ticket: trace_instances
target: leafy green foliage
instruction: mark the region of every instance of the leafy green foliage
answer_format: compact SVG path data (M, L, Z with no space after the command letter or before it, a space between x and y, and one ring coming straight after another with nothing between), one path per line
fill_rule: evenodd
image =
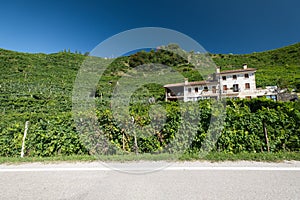
M133 55L116 59L103 74L96 89L97 119L87 116L90 120L79 122L74 122L71 114L72 104L71 100L73 85L79 68L86 56L64 52L53 54L31 54L19 53L0 49L0 117L0 156L19 156L21 147L25 121L30 121L28 136L26 140L26 156L47 156L81 154L103 154L123 152L134 152L134 138L130 122L124 128L114 118L110 105L110 100L113 89L119 79L130 70L137 66L152 63L158 63L170 66L190 80L201 80L202 78L192 65L186 59L162 49L149 52L139 52ZM204 144L205 138L209 137L208 128L212 112L210 100L197 102L199 110L190 110L196 106L189 103L181 105L177 102L164 102L164 90L159 84L148 84L143 86L133 94L133 99L140 99L139 103L132 101L130 105L130 115L134 117L136 125L140 126L139 133L138 144L140 152L157 152L168 151L168 145L173 142L177 145L172 151L180 151L187 148L193 151L199 151ZM244 152L257 152L266 151L263 132L263 122L265 123L268 133L271 151L299 151L300 143L300 107L299 102L291 103L276 102L262 99L255 99L251 100L228 101L226 110L227 114L223 131L213 150L233 153ZM224 69L231 69L240 68L243 63L247 63L251 67L259 68L256 76L258 86L281 84L299 90L300 78L299 68L300 64L300 43L277 50L246 55L211 55L214 61ZM155 112L152 105L146 100L150 97L154 97L157 104L167 110L154 118L149 115L149 111ZM164 114L166 115L165 122L162 128L154 124L150 132L142 128L149 125L151 120L158 123ZM183 142L191 132L196 133L189 146ZM74 123L82 123L83 134L79 134ZM182 124L183 117L189 117L190 124ZM95 134L92 129L100 124L100 132ZM199 122L195 128L194 124L195 120ZM99 139L104 142L99 147Z

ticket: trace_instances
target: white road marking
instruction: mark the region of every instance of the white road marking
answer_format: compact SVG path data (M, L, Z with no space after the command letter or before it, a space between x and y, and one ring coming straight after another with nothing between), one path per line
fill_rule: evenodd
M191 171L196 170L203 170L222 171L300 171L300 167L171 167L166 169L169 171L176 170L187 170Z
M123 167L118 168L98 167L86 168L82 167L76 168L65 168L55 167L53 168L4 168L0 169L0 173L7 172L54 172L75 171L152 171L150 170L157 171L300 171L300 167L168 167L160 169L154 168L156 167L150 168L121 168Z

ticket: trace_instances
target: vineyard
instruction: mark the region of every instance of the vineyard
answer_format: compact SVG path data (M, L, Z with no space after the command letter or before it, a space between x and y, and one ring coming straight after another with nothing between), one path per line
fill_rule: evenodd
M25 156L30 157L38 156L42 157L59 155L90 154L114 154L136 152L140 153L181 152L199 152L205 147L209 147L210 151L231 153L248 152L266 152L293 151L298 152L300 148L300 102L276 102L265 99L239 100L234 101L229 99L223 104L226 113L222 124L213 124L215 129L221 131L220 136L209 141L210 133L211 117L217 114L213 110L214 100L205 100L192 103L164 102L164 90L159 84L148 84L136 91L134 95L140 102L131 102L129 111L136 126L140 127L136 132L132 127L132 119L129 119L127 124L121 126L120 122L116 120L111 108L110 100L112 92L118 81L126 72L137 66L149 63L159 63L170 66L191 80L201 80L194 67L184 59L171 53L164 51L139 52L133 55L116 59L103 74L94 92L96 107L92 112L96 113L96 119L84 112L84 120L75 121L72 111L72 89L78 71L86 56L78 54L63 52L52 54L28 54L9 51L0 49L0 116L0 156L14 157L20 155L25 121L30 122L26 141ZM249 66L257 68L257 85L261 87L283 83L290 90L300 91L300 43L280 49L266 52L243 55L226 55L214 54L210 55L217 65L225 69L236 69L246 62ZM153 104L143 100L153 96L157 103L165 112L157 113L153 118L149 114ZM158 123L164 118L164 127L153 126L150 130L142 127L148 127L152 120ZM94 129L99 129L95 134ZM266 132L268 141L266 142Z

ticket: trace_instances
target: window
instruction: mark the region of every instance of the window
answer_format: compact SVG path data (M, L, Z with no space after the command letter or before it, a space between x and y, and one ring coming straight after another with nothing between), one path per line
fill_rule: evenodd
M188 88L188 92L191 93L191 88Z
M233 79L236 80L237 79L237 75L233 75Z
M249 78L249 74L244 74L244 78Z
M250 89L250 83L245 83L245 89Z
M251 96L247 96L244 98L248 99L251 99Z
M216 86L212 86L212 92L215 93L216 93Z
M208 87L206 86L205 86L203 91L207 92L208 91Z
M224 91L228 89L227 86L228 85L223 85L223 89Z
M226 80L226 76L222 76L222 80L226 81L224 80Z
M239 91L239 87L238 84L233 84L233 92L238 92Z
M198 93L198 87L195 87L195 93Z

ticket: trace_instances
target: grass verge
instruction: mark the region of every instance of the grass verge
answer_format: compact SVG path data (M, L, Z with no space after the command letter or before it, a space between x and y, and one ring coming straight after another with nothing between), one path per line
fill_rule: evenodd
M216 162L223 161L243 161L241 160L248 161L269 162L277 162L288 161L293 160L300 161L300 153L298 152L286 152L266 153L239 153L235 154L231 153L216 152L212 152L202 157L197 154L185 154L183 155L178 159L183 160L204 160Z
M133 154L119 155L104 155L100 156L80 155L65 156L45 157L26 157L22 158L18 157L0 157L0 164L6 163L9 164L25 163L30 162L42 162L46 163L67 161L68 162L86 162L99 161L116 162L139 161L143 160L146 161L209 161L213 162L230 161L248 161L271 162L277 162L288 161L293 160L300 161L300 152L289 152L267 153L239 153L235 154L218 152L212 152L204 156L197 154L184 154L180 155L174 154L141 154L137 155Z

